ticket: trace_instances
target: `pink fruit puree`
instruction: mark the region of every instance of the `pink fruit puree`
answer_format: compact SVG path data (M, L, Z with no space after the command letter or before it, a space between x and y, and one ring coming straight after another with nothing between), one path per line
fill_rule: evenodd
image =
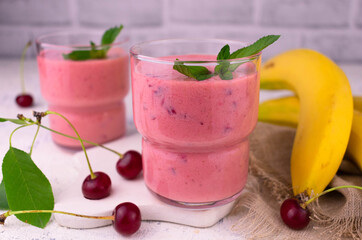
M128 91L128 53L119 48L112 48L108 53L107 59L76 61L64 60L61 52L54 50L43 50L38 57L38 65L42 94L49 104L49 110L60 112L68 118L74 125L82 138L95 142L100 143L112 140L124 134L125 130L125 110L123 99L126 95ZM69 135L76 136L68 124L58 116L50 115L50 126L55 130ZM66 146L75 147L80 146L79 142L53 133L53 138L56 143Z
M165 198L179 202L198 203L220 201L237 195L243 188L247 178L249 151L248 136L254 129L257 119L259 96L259 79L253 63L246 63L242 65L235 71L233 80L222 80L217 76L204 81L197 81L189 78L172 69L172 64L165 64L153 63L145 61L139 62L132 59L132 80L134 115L136 127L143 136L143 163L145 183L151 191ZM217 57L201 55L170 56L169 60L213 60ZM244 75L248 68L252 73Z

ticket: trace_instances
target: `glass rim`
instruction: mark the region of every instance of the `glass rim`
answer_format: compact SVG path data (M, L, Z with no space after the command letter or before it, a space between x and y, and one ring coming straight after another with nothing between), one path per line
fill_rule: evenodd
M90 50L92 49L91 45L82 44L75 46L71 46L62 44L58 44L48 43L45 41L43 41L45 38L55 36L76 35L88 34L89 35L97 35L102 36L103 32L94 30L65 30L63 31L56 31L45 33L40 35L35 38L35 43L37 46L41 46L45 48L49 48L63 50ZM119 46L128 42L129 41L129 37L128 36L123 34L123 35L118 36L114 42L110 44L95 44L95 49L100 50L98 49L102 49L106 47L110 47Z
M161 59L158 57L153 57L137 53L138 50L144 46L160 43L175 42L175 43L180 42L207 42L224 43L225 45L230 43L241 44L246 46L250 43L241 41L213 38L167 38L169 39L164 39L144 41L139 43L134 44L129 51L131 55L139 60L146 61L154 63L171 64L173 65L177 61ZM261 51L253 55L241 58L228 59L218 60L211 60L189 61L185 61L183 60L178 62L187 63L184 65L196 66L201 64L206 65L210 64L211 65L218 64L223 62L227 62L231 64L236 63L243 63L258 59L261 55L262 51Z

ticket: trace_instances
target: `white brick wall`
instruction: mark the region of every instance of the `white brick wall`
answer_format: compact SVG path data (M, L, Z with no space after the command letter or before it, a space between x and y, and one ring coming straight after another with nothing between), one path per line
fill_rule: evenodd
M69 7L67 1L41 0L0 0L0 21L1 25L22 25L39 26L50 25L48 26L57 25L70 25L71 23L69 16Z
M29 34L30 33L25 30L19 30L10 28L8 29L2 29L0 32L0 56L3 57L7 57L20 56L23 48L26 43L27 39L29 39Z
M131 27L158 26L162 26L162 15L163 9L162 0L107 0L103 1L95 0L77 0L79 19L81 25L93 27L96 26L107 27L116 23L122 23L126 26Z
M263 35L270 34L282 34L281 40L264 52L264 59L291 48L306 47L317 50L331 57L338 62L345 62L362 63L362 0L195 0L60 0L0 0L0 57L19 57L23 46L29 40L40 34L51 31L70 29L94 29L101 30L121 23L125 25L125 34L129 35L132 43L147 40L175 37L193 37L235 39L246 41L253 41ZM35 57L35 52L33 48L30 56Z
M168 11L169 19L170 17L171 22L184 23L196 25L203 24L212 24L216 25L221 24L240 25L253 24L253 2L249 0L224 0L220 1L200 0L170 0Z
M263 14L261 20L262 25L267 26L294 27L326 28L343 28L348 27L349 12L352 1L350 0L296 0L262 0L262 10Z
M345 35L347 34L330 33L326 33L322 34L308 35L305 42L305 47L312 48L321 52L326 52L331 58L336 59L342 62L347 62L351 63L356 62L362 62L362 33L358 34L351 34Z
M356 23L358 26L358 27L362 28L362 1L359 1L357 13L359 13L356 16Z

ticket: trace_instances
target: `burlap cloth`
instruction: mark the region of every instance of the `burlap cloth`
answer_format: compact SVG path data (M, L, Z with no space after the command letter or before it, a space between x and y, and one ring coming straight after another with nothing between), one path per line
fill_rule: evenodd
M362 239L362 191L357 189L343 189L329 193L319 198L318 202L309 205L312 215L312 220L306 229L297 231L289 229L282 221L279 213L281 203L287 198L292 197L292 192L290 172L290 159L294 136L295 136L295 129L287 127L283 127L259 122L256 128L250 138L250 154L249 175L245 193L238 201L230 216L233 220L234 224L232 228L233 231L239 231L249 239L304 239ZM337 174L332 181L329 186L350 185L350 184L362 186L362 175L356 166L346 160L344 160Z

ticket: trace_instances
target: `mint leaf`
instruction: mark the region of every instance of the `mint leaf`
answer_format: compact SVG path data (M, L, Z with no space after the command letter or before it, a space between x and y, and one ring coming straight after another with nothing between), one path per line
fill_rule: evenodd
M54 199L51 186L48 180L38 167L33 162L29 154L21 150L11 147L10 147L3 160L2 169L6 195L10 209L13 211L24 210L53 210L54 206ZM50 219L51 215L50 213L32 213L30 214L22 214L16 215L19 220L41 228L44 228Z
M230 55L230 47L229 45L225 45L220 51L218 54L217 59L218 60L229 59Z
M219 74L220 78L223 80L229 80L233 79L233 75L232 72L228 71L227 71L224 73Z
M230 55L229 59L241 58L251 56L258 53L273 43L279 39L280 35L269 35L261 38L252 44L248 46L237 50Z
M226 80L232 79L232 73L230 79L230 74L227 73L230 65L231 64L227 61L224 62L222 62L216 66L215 67L214 72L219 75L221 79ZM229 59L230 55L230 47L229 45L225 45L220 51L217 57L217 60L222 60Z
M176 59L176 61L173 66L173 69L191 78L193 78L199 81L205 80L213 76L214 76L206 67L200 66L190 66L184 65L184 62L182 61L178 61L178 59Z
M90 41L90 43L92 51L95 51L96 49L96 44L92 41Z
M261 38L252 44L243 48L239 49L232 53L230 55L229 59L233 59L247 57L254 55L258 53L276 41L280 38L280 35L269 35ZM235 63L237 64L232 64L228 67L228 71L226 72L233 72L243 63ZM226 75L230 76L230 73ZM223 80L222 76L220 76Z
M119 34L123 28L123 25L118 26L120 27L114 27L109 29L103 34L101 42L102 45L107 45L112 44ZM107 51L110 47L108 46L104 48Z
M96 44L90 40L91 50L80 50L72 51L71 53L67 54L63 54L63 58L67 60L80 61L82 61L92 59L101 59L106 58L107 52L110 48L110 46L105 46L101 48L103 49L96 49ZM114 27L107 30L106 31L103 35L101 41L101 45L108 45L113 43L123 28L123 24L118 27Z
M67 60L81 61L90 59L94 59L92 57L91 51L86 50L82 51L83 50L76 50L78 51L74 51L68 54L63 54L63 58Z
M6 196L5 187L3 180L0 185L0 209L4 209L8 210L9 208L9 207Z
M24 120L16 119L10 119L4 118L0 118L0 122L4 122L8 121L16 124L22 125L27 124Z

